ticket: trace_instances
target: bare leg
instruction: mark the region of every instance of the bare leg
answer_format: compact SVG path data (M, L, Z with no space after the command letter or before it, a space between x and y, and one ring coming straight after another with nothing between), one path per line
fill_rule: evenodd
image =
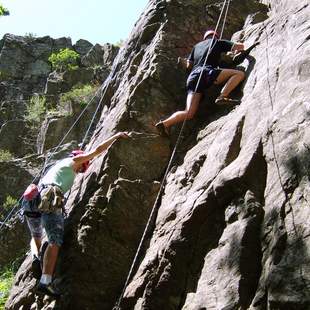
M31 252L34 257L34 254L37 258L39 256L39 252L41 245L41 238L33 237L32 238L30 244Z
M221 97L228 97L231 92L238 86L245 77L245 75L243 71L230 69L222 69L222 70L215 82L216 85L226 83L221 92L220 98Z
M43 261L43 274L53 275L57 259L59 250L59 246L55 244L49 244L45 252L44 258Z
M170 116L170 117L163 121L162 122L166 128L168 128L173 125L183 121L186 119L192 119L197 111L202 95L201 93L189 93L187 97L186 109L184 111L180 111L176 112Z

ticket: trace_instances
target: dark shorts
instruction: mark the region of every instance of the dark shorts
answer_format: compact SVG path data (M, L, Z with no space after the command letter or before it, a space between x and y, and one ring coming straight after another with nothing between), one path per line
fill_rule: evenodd
M213 84L222 70L220 69L216 69L210 66L205 66L207 67L198 67L191 71L190 75L188 77L186 85L188 93L189 92L202 93L209 87ZM200 80L199 80L200 74L201 76ZM197 86L198 80L199 84Z

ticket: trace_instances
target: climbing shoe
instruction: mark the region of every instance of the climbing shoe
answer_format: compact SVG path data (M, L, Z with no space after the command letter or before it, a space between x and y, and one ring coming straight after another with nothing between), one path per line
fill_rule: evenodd
M47 295L56 299L60 297L61 296L61 292L55 287L54 287L52 283L48 284L44 284L40 282L37 287L37 293Z
M158 131L160 136L166 137L170 136L169 135L166 128L161 120L160 122L158 122L155 126Z
M230 106L240 103L240 101L235 99L233 99L226 97L221 96L219 97L215 100L215 104L219 105L220 106Z
M40 279L42 274L42 272L40 260L37 256L33 256L31 268L33 276L36 279Z

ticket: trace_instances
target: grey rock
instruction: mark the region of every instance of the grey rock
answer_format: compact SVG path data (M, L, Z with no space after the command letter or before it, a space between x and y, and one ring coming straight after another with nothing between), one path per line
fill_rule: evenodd
M88 67L92 67L97 65L104 66L111 66L112 63L119 49L119 48L111 44L106 44L102 46L98 44L95 44L89 51L81 60L82 65Z
M8 150L11 153L16 157L21 157L25 155L27 151L27 149L23 148L24 145L23 140L23 136L24 136L27 129L25 121L19 120L15 120L17 121L9 121L3 124L0 129L0 149L4 150ZM11 139L13 135L14 139Z
M98 65L102 65L103 63L103 48L101 45L97 44L96 45L95 44L83 58L82 56L81 62L83 66L88 67Z
M196 119L188 122L183 139L164 184L164 190L159 200L143 245L121 303L123 309L310 309L308 289L310 284L309 229L309 152L310 146L307 54L308 40L305 30L309 24L310 7L306 1L263 1L271 7L267 15L265 6L255 0L235 1L228 14L224 37L229 39L233 35L244 40L246 47L259 39L260 44L241 66L247 72L247 80L234 96L241 98L241 104L232 109L215 107L212 103L220 89L214 88L208 92ZM221 8L217 1L149 1L149 2L113 65L109 81L105 85L105 103L100 120L87 148L92 148L118 130L132 130L136 132L133 139L119 140L103 155L93 160L87 173L78 177L73 187L66 206L68 217L66 221L65 246L61 249L56 275L59 286L65 293L61 301L45 303L51 309L111 309L120 295L158 192L159 184L170 156L169 142L173 145L178 136L178 125L172 129L170 141L158 136L153 123L179 109L184 107L186 74L176 66L176 57L187 55L194 44L201 39L207 24L208 28L215 25ZM31 295L32 288L30 279L20 280L20 272L12 291L23 292L11 296L6 305L7 309L17 309L24 303L36 308L42 300ZM92 59L101 59L99 48ZM258 12L261 17L257 20L249 17Z
M89 50L94 46L90 42L86 40L81 39L77 41L73 47L76 52L83 56L89 52Z
M26 70L25 73L25 75L34 76L45 76L49 74L51 70L51 65L48 63L42 60L36 60L35 62L30 64Z
M110 67L112 64L115 58L116 57L119 50L119 47L116 46L112 44L106 43L103 46L103 63L106 67Z
M63 49L67 48L72 49L72 43L71 38L65 37L60 37L62 38L58 38L54 40L53 41L53 52L57 52L61 49Z
M27 226L23 221L22 217L19 215L12 218L4 224L1 221L0 225L1 229L0 240L2 245L2 249L0 255L0 268L2 269L6 267L17 259L20 259L27 251L29 247L29 234Z
M72 70L59 73L55 71L50 74L47 80L45 88L45 94L50 96L55 95L69 91L74 85L81 84L87 84L92 81L94 77L94 73L92 69L88 68L77 68L76 70Z

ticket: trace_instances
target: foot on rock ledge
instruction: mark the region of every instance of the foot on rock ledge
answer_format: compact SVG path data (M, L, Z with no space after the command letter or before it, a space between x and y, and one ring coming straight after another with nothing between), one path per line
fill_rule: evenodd
M220 96L215 100L215 104L219 106L232 106L240 103L240 100L228 98L229 97Z

